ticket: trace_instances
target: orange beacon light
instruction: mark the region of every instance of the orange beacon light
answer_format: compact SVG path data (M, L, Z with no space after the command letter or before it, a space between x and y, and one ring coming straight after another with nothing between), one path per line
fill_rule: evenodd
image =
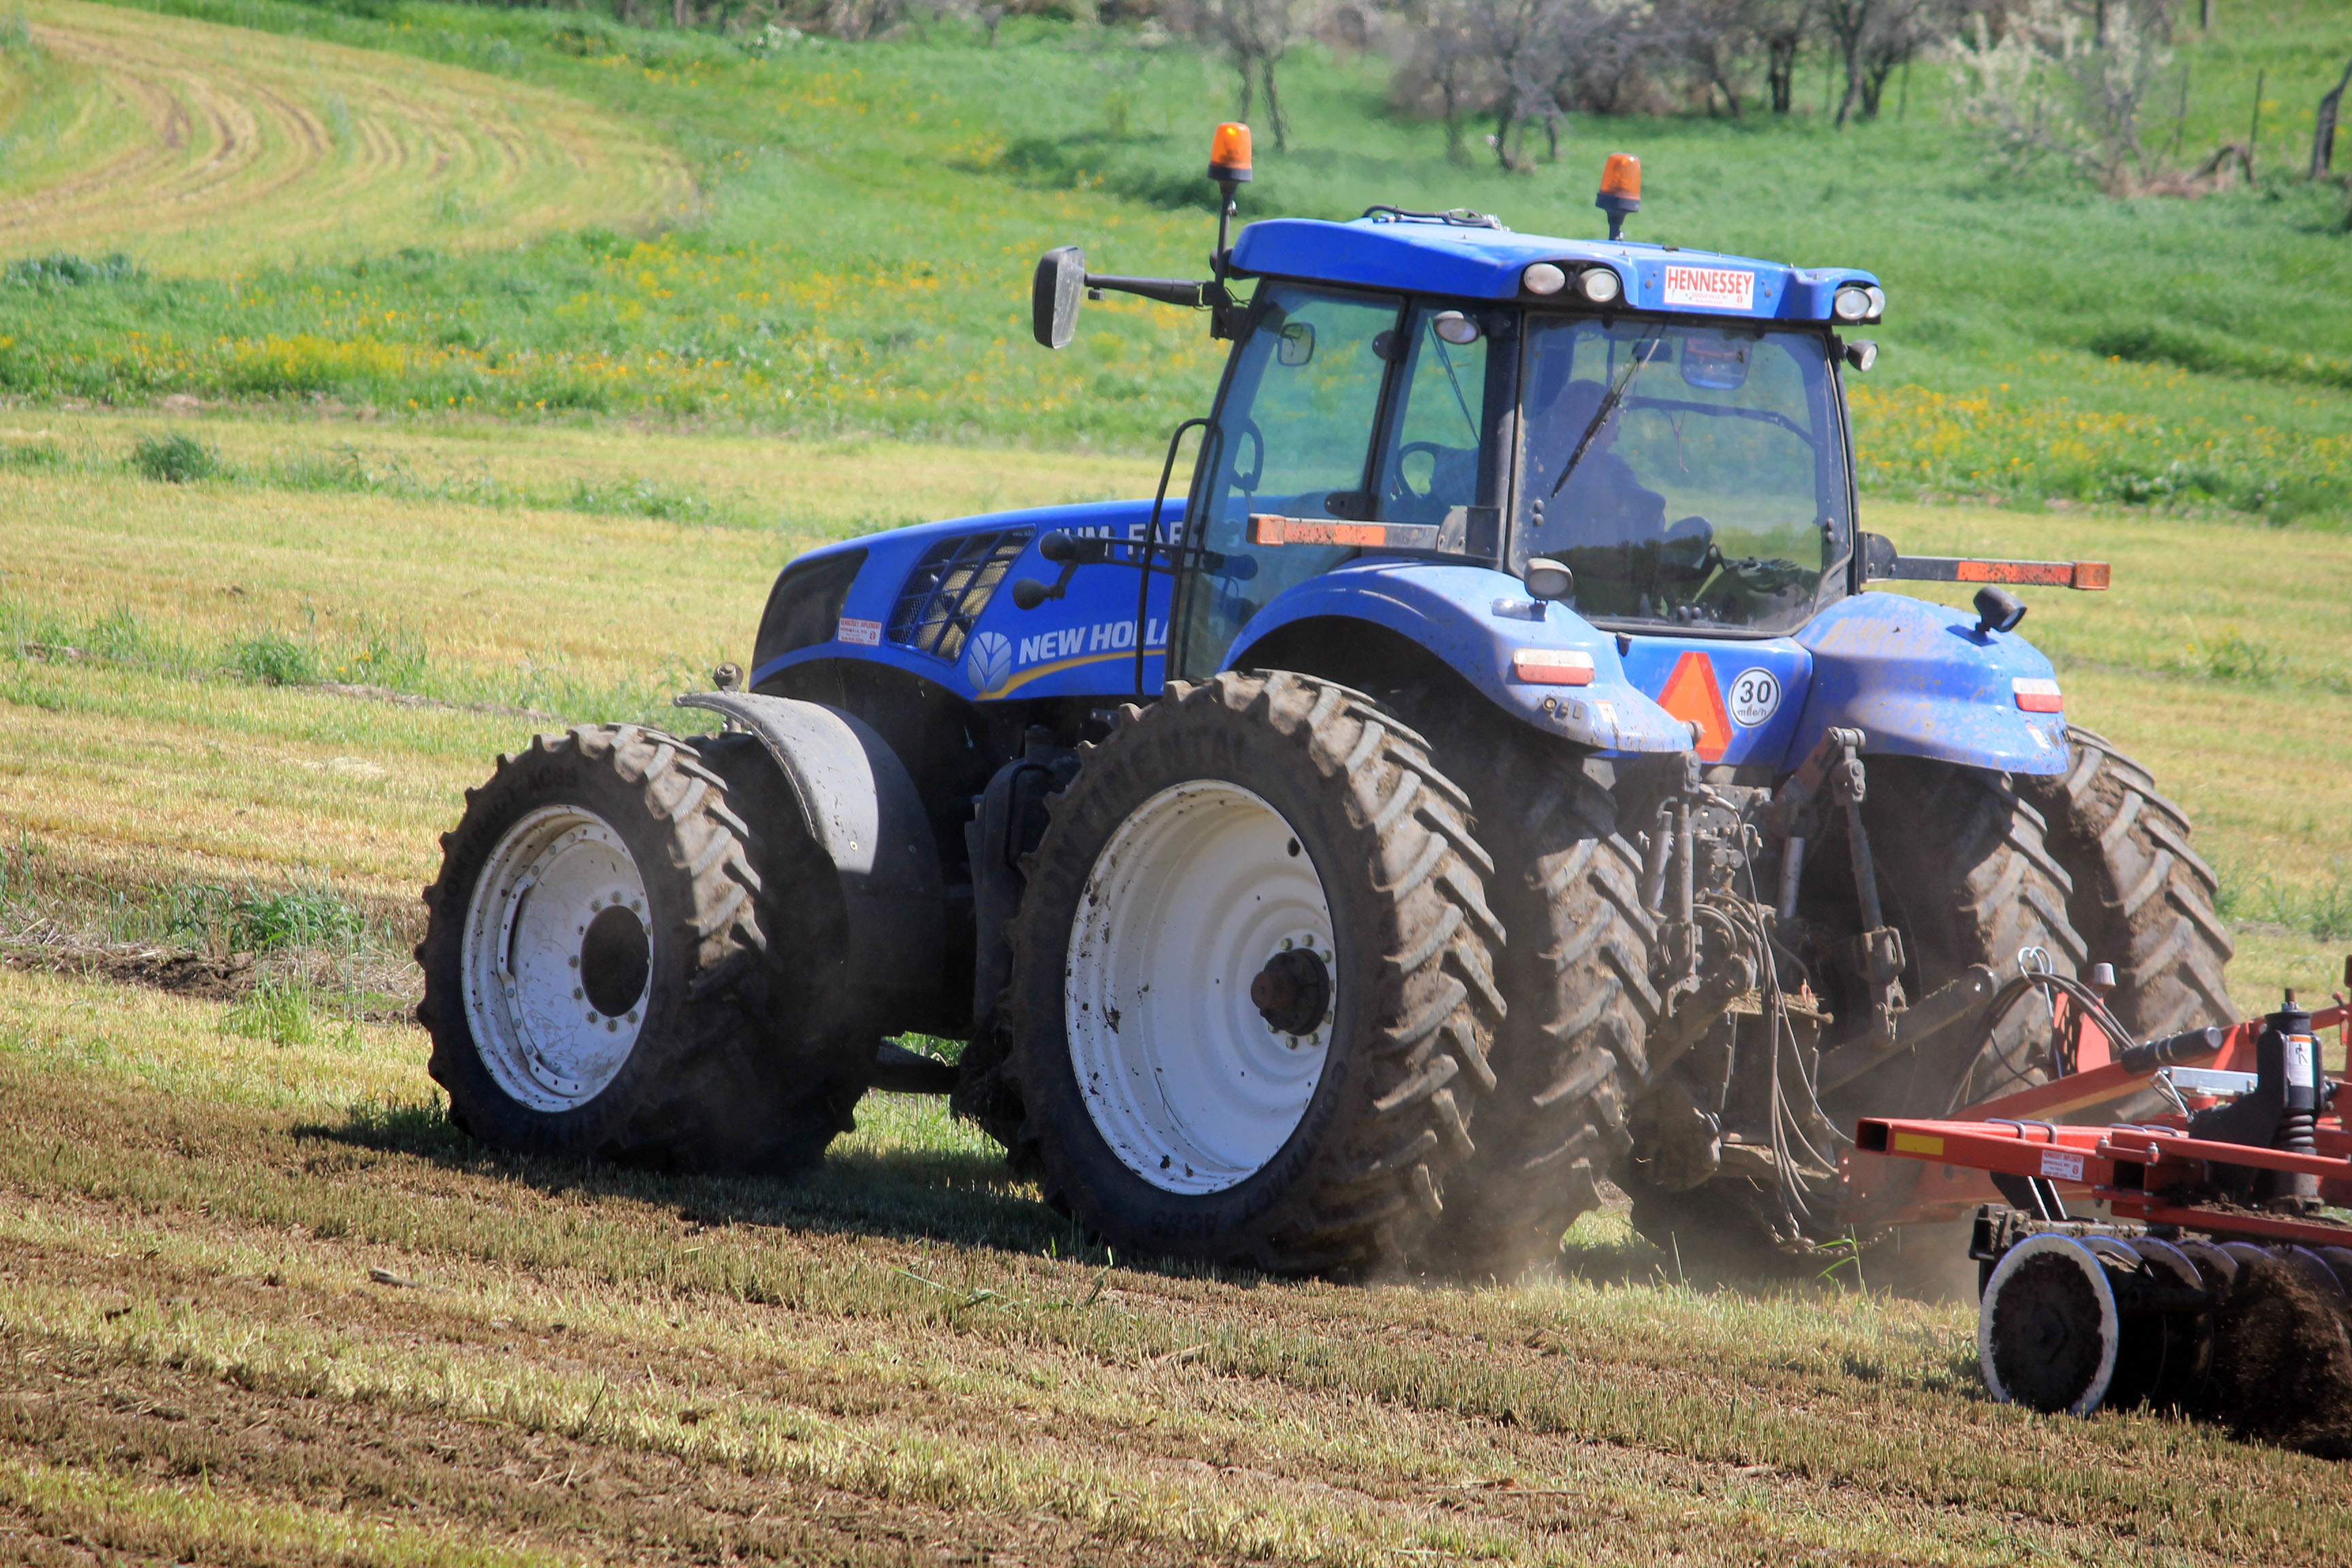
M1213 134L1209 171L1210 178L1222 184L1247 183L1253 180L1251 134L1246 123L1228 122L1219 125Z
M1609 215L1610 237L1612 241L1621 238L1624 217L1640 209L1640 165L1637 156L1622 153L1612 153L1606 160L1596 205Z

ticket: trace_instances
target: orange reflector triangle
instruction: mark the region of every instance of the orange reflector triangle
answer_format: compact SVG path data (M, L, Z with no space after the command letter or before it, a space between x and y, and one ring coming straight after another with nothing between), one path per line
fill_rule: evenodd
M1703 653L1692 651L1683 654L1668 678L1656 701L1668 714L1698 726L1697 753L1704 762L1720 761L1732 739L1733 730L1714 674L1711 661Z

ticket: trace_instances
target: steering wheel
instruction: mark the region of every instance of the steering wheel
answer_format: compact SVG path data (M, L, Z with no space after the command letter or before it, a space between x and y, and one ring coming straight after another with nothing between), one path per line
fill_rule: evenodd
M1721 560L1711 523L1704 517L1694 515L1678 520L1666 529L1659 549L1660 577L1670 580L1694 581L1703 577Z
M1444 462L1444 455L1452 449L1430 441L1413 441L1402 444L1398 449L1394 472L1398 490L1415 499L1426 500L1433 490ZM1417 455L1427 455L1431 463L1429 489L1418 490L1412 487L1405 472L1405 460Z
M1245 492L1255 494L1262 479L1266 448L1262 431L1254 419L1244 416L1234 439L1235 449L1233 479L1235 486ZM1255 447L1255 457L1252 466L1245 474L1239 468L1239 444L1242 439L1248 439Z

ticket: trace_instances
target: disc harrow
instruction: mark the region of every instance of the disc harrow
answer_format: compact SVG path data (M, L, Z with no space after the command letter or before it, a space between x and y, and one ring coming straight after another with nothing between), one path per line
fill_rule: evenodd
M2336 1211L2352 1205L2352 1103L2324 1068L2321 1029L2346 1030L2352 1007L2306 1011L2289 991L2280 1009L2261 1019L2135 1044L2082 987L2026 985L2047 996L2053 1034L2050 1080L1933 1119L1863 1118L1843 1169L1848 1217L1874 1226L1975 1215L1969 1254L1979 1265L1979 1356L1987 1388L1998 1401L2082 1416L2104 1408L2156 1407L2215 1421L2240 1434L2334 1457L2352 1457L2352 1225ZM2071 1125L2057 1121L2154 1092L2169 1109L2133 1121Z

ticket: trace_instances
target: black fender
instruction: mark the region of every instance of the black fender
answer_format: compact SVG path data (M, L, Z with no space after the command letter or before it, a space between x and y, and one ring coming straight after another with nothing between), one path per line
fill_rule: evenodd
M881 1005L886 1030L934 1011L930 1006L906 1007L931 997L942 985L947 903L944 875L929 815L907 766L873 727L853 715L820 703L741 692L718 691L679 695L677 706L711 710L758 738L775 762L799 813L801 827L830 860L837 876L848 922L848 980L854 988ZM774 825L752 822L755 832L773 832Z

